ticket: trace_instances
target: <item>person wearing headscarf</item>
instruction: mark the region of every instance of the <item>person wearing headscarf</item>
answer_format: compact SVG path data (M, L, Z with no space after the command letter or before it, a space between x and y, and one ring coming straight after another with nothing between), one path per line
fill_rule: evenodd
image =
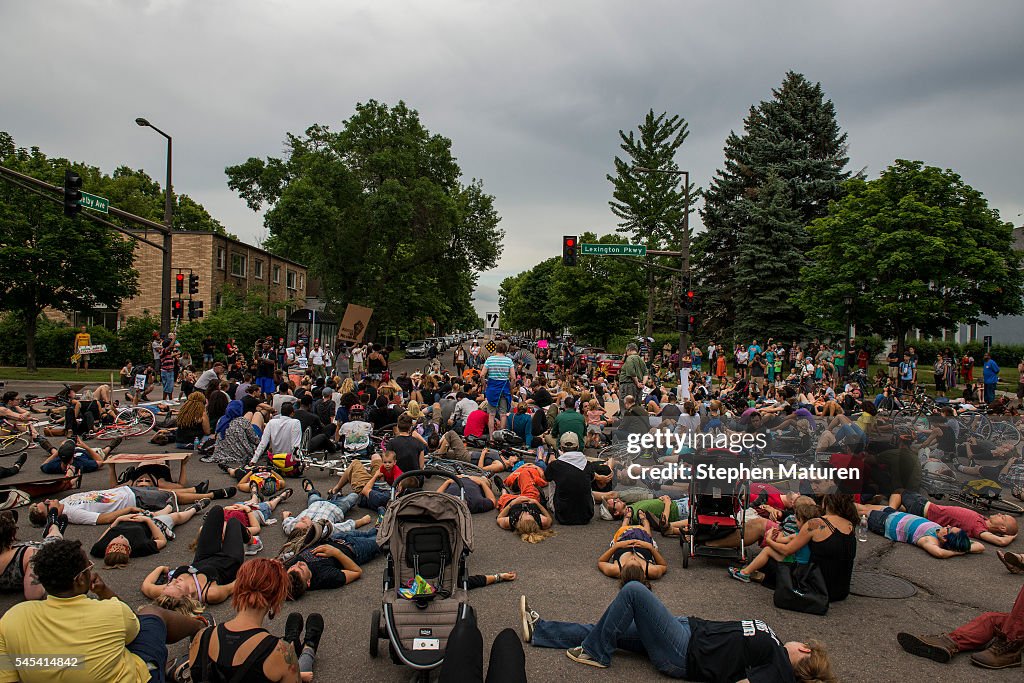
M249 459L260 441L261 434L258 428L246 418L242 401L234 400L228 403L225 413L218 422L216 427L217 439L213 460L220 463L229 464L239 464Z

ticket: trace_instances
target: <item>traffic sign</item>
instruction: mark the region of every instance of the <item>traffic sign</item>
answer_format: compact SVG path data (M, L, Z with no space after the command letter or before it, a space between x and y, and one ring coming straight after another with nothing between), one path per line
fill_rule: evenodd
M83 191L84 192L80 192L81 196L79 203L82 207L88 208L103 213L108 213L109 203L108 199L87 193Z
M493 340L489 340L485 345L485 348L489 354L493 354L495 352L496 346L495 342Z
M642 245L614 244L594 244L580 243L581 254L586 255L615 255L638 256L646 256L647 248Z
M490 329L499 329L499 312L486 312L485 315L486 327Z

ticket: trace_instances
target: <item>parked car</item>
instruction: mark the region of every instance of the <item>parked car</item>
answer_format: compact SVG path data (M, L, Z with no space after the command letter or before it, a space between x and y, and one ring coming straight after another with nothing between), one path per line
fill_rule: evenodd
M428 340L416 340L408 343L405 350L406 352L406 358L428 358L428 350L430 343Z
M598 347L585 347L577 353L583 357L585 357L588 363L595 363L599 360L599 356L605 353L605 349Z
M618 354L602 353L598 355L597 365L599 370L608 377L614 377L618 375L622 367L624 360L623 356Z

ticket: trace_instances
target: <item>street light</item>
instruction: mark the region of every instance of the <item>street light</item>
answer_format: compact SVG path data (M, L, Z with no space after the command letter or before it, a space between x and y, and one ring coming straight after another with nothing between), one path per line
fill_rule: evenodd
M844 343L844 373L848 375L851 369L849 366L850 360L850 341L852 325L851 319L852 317L852 307L854 300L853 295L847 295L843 298L846 309L846 331Z
M139 117L134 120L138 126L151 128L167 139L165 200L164 223L166 227L163 243L162 279L161 331L166 334L170 331L171 305L171 273L172 243L171 232L173 228L173 197L172 174L172 140L171 136L150 123L146 118Z
M683 221L681 245L682 273L685 280L684 284L685 288L680 290L680 297L682 297L682 292L687 290L691 287L690 270L690 241L689 218L691 198L689 184L689 171L670 169L656 169L640 166L632 166L633 170L642 172L655 173L662 173L683 176L685 195L685 208ZM684 328L679 334L679 353L682 358L688 343L688 334Z

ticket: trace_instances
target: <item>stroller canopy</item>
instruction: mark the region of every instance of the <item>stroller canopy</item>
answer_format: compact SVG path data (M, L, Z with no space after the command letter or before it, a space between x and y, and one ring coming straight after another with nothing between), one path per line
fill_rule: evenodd
M472 553L473 535L471 517L466 503L460 498L449 494L432 491L418 491L401 497L389 504L377 533L377 544L381 547L389 546L402 521L417 522L431 521L452 523L458 531L462 546L468 551Z

